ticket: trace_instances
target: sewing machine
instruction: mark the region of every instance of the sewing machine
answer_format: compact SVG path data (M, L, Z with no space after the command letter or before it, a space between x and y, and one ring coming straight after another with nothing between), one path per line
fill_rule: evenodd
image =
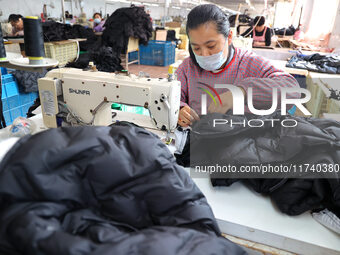
M67 123L73 125L102 125L106 126L112 124L111 102L144 107L149 110L149 114L155 126L161 130L171 131L176 128L180 104L180 93L181 89L180 82L176 80L158 78L160 79L139 77L134 75L118 74L94 71L84 71L79 69L69 68L64 68L60 69L55 69L47 73L45 77L38 80L39 94L40 96L44 125L50 128L60 126L60 116Z

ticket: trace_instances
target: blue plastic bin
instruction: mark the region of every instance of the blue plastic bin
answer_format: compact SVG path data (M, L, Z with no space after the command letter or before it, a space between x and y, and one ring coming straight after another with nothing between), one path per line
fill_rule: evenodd
M175 45L173 42L167 41L159 41L153 40L149 42L147 46L141 45L139 46L140 50L140 64L144 65L163 66L167 66L173 64L175 61Z
M133 61L138 60L138 51L132 51L134 52L129 52L128 55L128 60L129 62Z
M26 114L30 106L33 105L34 101L38 96L38 92L24 93L20 93L19 88L17 82L15 78L12 74L1 75L2 81L2 94L1 98L3 105L3 112L7 126L8 125L12 124L13 120L20 116L26 117Z
M3 113L6 125L8 125L12 124L12 119L9 111L4 111Z

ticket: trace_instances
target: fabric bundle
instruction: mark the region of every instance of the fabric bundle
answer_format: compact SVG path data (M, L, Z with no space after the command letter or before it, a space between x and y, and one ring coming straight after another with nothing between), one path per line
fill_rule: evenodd
M230 23L230 27L234 27L235 25L236 17L238 16L238 22L241 23L251 25L253 25L253 19L249 16L245 14L238 14L240 15L232 15L228 17L229 23Z
M304 69L315 72L325 73L336 74L340 74L340 56L334 55L322 55L318 53L314 53L316 54L308 55L298 55L294 56L287 62L286 67L296 68L300 69Z
M139 43L146 45L152 35L153 28L152 27L152 23L149 15L140 7L133 6L128 8L121 8L116 10L106 21L104 25L105 29L102 35L102 40L105 45L112 47L113 51L117 52L117 54L124 54L126 53L129 37L139 38Z
M121 123L112 127L77 127L50 129L33 136L25 136L13 146L0 163L0 254L55 255L65 254L102 255L116 254L181 255L242 255L246 254L239 246L222 237L211 209L206 199L187 173L175 163L174 157L157 136L144 129L127 124Z
M274 29L275 35L283 35L290 36L294 35L294 34L296 30L294 26L292 25L287 28L276 28Z
M98 47L100 48L90 50L86 53L80 55L78 59L75 61L67 64L66 67L70 67L84 69L88 67L90 61L93 61L98 71L109 72L113 72L122 70L123 68L121 65L121 61L119 57L112 49L111 47L103 46Z
M97 39L94 33L91 28L87 28L83 26L79 25L74 25L58 23L53 21L49 21L42 24L44 37L44 41L47 42L59 41L64 40L80 38L86 38L87 40L79 43L80 49L85 51L91 48L95 44L97 43Z
M101 44L100 40L98 40L91 28L86 28L80 25L75 25L63 24L55 22L47 22L43 24L43 28L45 41L55 41L71 39L80 38L85 38L88 40L79 42L80 50L87 51L87 53L81 54L77 60L73 62L67 64L66 67L70 67L79 68L83 69L87 67L90 61L93 61L99 71L110 72L119 71L124 68L120 65L121 61L118 53L112 50L112 48Z
M16 79L18 83L19 87L20 90L25 93L34 92L38 92L38 79L46 76L47 70L45 70L41 73L37 72L33 72L20 70L16 70L12 72L13 75Z
M121 8L116 10L106 21L104 25L105 29L102 35L101 42L96 40L93 44L91 39L88 43L88 55L80 55L79 59L72 63L68 63L66 67L86 68L89 62L93 61L99 71L111 72L120 71L123 69L120 58L121 54L125 54L127 49L128 43L130 37L138 38L140 44L147 44L147 43L152 35L152 24L149 15L145 12L143 8L133 6L128 8Z
M115 53L111 47L102 46L96 51L91 51L90 55L95 64L97 69L100 71L109 72L113 72L122 70L123 68L120 63L121 63L120 57L115 54Z

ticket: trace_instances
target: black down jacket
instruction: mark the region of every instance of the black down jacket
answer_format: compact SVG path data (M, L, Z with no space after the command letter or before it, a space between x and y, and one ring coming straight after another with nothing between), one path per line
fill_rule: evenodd
M306 118L294 116L282 116L277 112L270 116L235 116L219 114L204 115L192 128L190 139L190 166L230 165L237 166L243 165L280 164L290 164L297 165L306 163L311 165L324 164L340 167L340 123L332 120L324 119ZM277 179L265 179L265 174L259 178L243 179L242 174L233 178L212 178L213 186L229 185L242 178L243 181L257 192L269 195L281 211L290 215L297 215L309 210L327 208L340 217L340 172L334 172L327 174L308 171L309 175L304 172L302 178L290 178L298 176L285 173ZM254 119L278 119L273 127L269 121L262 127L256 128L240 125L218 125L214 128L212 124L214 119L222 119L241 123L245 120ZM297 126L292 128L282 127L280 122L285 119L293 119L297 121ZM179 162L188 162L188 159L180 158ZM184 156L188 157L188 153Z
M166 147L156 136L141 128L122 125L113 127L82 127L51 129L33 136L25 136L7 153L0 166L0 254L32 254L36 255L47 254L51 255L82 254L100 255L111 254L235 254L246 254L241 248L221 236L211 209L202 193L183 169L175 163L173 157Z

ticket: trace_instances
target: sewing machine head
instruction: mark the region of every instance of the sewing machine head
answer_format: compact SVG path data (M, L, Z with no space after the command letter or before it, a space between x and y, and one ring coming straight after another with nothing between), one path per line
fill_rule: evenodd
M51 70L45 77L38 80L39 92L41 101L44 124L48 127L56 127L60 125L60 120L72 125L109 125L113 122L112 118L111 103L118 103L138 106L142 106L149 110L150 116L154 124L158 129L170 131L176 128L180 104L180 82L175 80L161 79L141 78L134 75L116 74L101 72L84 71L79 69L67 68Z

